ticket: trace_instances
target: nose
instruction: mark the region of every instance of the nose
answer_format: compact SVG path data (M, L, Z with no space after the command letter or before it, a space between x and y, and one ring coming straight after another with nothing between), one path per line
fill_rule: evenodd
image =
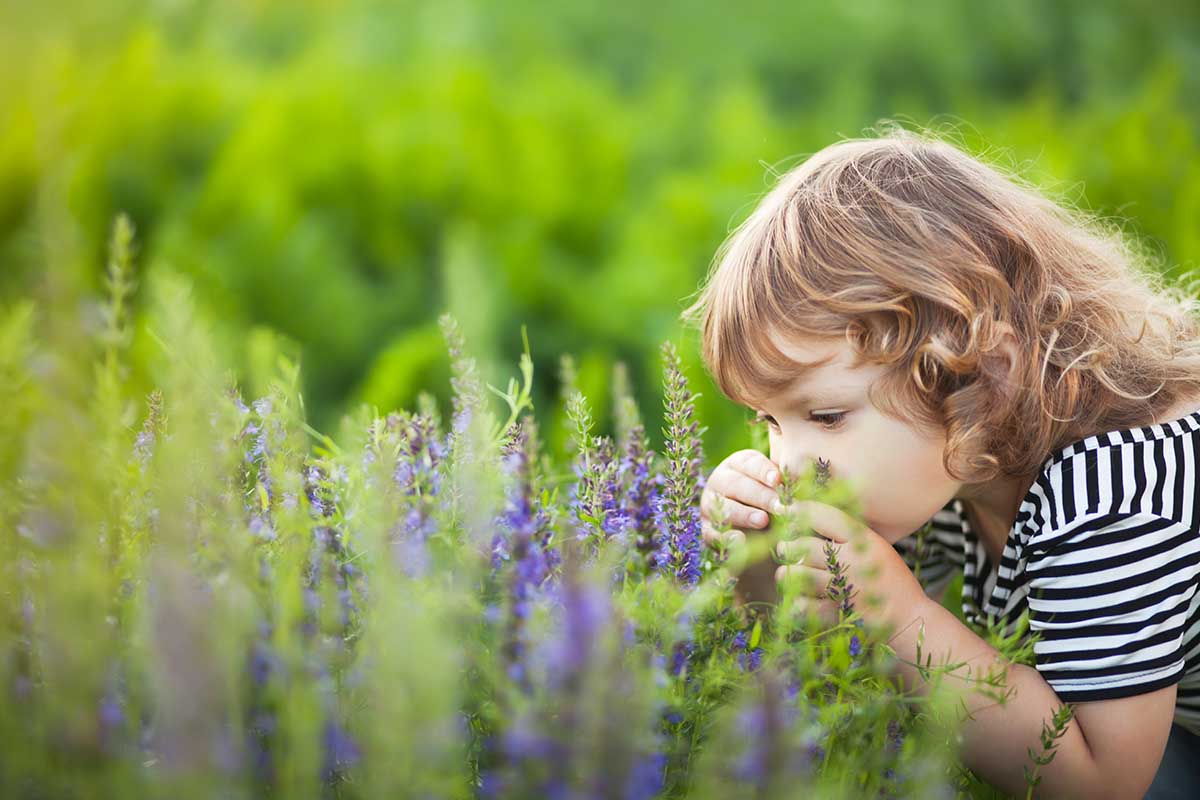
M791 476L798 476L803 474L808 470L812 469L818 482L827 482L831 476L832 462L828 459L823 457L818 453L801 446L789 448L783 442L770 446L770 458Z

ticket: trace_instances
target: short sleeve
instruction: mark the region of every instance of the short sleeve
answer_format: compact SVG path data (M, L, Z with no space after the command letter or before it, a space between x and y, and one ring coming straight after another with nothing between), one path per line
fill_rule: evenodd
M1072 520L1065 526L1033 537L1026 548L1030 629L1041 637L1034 644L1036 668L1064 703L1112 699L1148 692L1178 682L1184 671L1183 642L1200 572L1200 538L1187 525L1149 513L1113 513L1107 510Z

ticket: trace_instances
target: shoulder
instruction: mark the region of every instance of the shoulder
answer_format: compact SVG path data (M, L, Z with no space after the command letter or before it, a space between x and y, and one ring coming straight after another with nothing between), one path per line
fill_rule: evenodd
M1178 681L1185 670L1184 654L1200 640L1200 595L1200 505L1196 501L1200 447L1200 411L1185 418L1143 428L1115 431L1081 440L1051 456L1028 495L1017 520L1031 630L1039 636L1034 645L1037 669L1065 702L1109 700L1155 691Z
M1050 455L1022 505L1016 520L1031 553L1043 552L1060 543L1065 532L1080 534L1139 518L1148 524L1151 518L1171 522L1200 532L1200 503L1196 502L1197 473L1200 444L1200 410L1183 418L1149 426L1108 432L1082 439Z

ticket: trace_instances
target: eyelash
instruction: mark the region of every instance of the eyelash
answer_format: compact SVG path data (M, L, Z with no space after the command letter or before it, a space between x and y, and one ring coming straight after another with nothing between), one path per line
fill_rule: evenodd
M836 412L825 414L810 414L810 419L816 422L825 430L831 431L839 428L843 422L847 412ZM757 414L754 421L756 423L766 423L773 427L778 427L772 417L761 414ZM830 423L820 421L825 419L836 418L834 422Z

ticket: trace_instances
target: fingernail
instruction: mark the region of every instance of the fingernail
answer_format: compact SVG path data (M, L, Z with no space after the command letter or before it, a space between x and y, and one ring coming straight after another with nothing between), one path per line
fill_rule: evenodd
M781 514L786 511L786 507L782 501L776 498L772 505L772 512L777 514Z
M767 476L767 483L773 483L777 480L779 476L778 471L773 469L768 471Z
M767 517L765 513L760 512L756 512L751 515L751 519L754 524L761 525L767 523Z

